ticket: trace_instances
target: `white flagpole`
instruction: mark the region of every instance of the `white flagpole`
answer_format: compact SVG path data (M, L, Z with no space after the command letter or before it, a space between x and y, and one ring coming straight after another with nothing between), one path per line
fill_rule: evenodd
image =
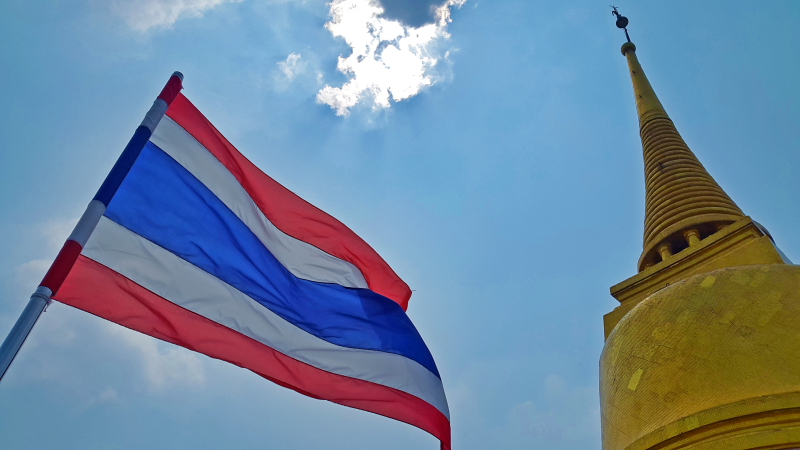
M68 274L115 193L170 105L182 88L183 74L175 71L137 129L92 201L89 205L67 240L39 286L31 297L27 305L10 332L0 347L0 380L1 380L42 313L52 301L51 297L56 293Z
M30 298L30 300L7 337L0 348L0 381L21 347L41 314L52 300L50 298L52 292L46 287L40 286Z

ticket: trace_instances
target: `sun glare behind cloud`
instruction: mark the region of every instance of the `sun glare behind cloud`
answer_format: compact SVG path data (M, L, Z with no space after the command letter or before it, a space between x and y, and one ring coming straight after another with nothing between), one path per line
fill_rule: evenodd
M361 101L371 101L375 110L391 107L391 101L397 102L417 95L424 87L433 85L437 81L431 70L442 57L437 51L434 45L437 41L450 38L447 27L451 20L451 7L461 7L467 0L448 0L434 10L435 21L418 27L408 26L398 21L381 17L385 10L376 0L333 0L330 5L332 19L325 26L336 37L342 37L353 50L348 57L339 56L337 69L350 78L342 87L326 86L317 93L317 103L330 105L340 117L348 115L351 108Z

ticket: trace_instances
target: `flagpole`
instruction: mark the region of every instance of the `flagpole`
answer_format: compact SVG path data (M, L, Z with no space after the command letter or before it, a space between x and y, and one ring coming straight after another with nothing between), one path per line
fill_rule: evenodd
M177 96L182 88L183 75L179 72L174 72L149 110L101 186L94 198L89 204L67 240L15 324L0 347L0 380L1 380L42 313L52 301L51 299L63 283L114 195L172 102Z

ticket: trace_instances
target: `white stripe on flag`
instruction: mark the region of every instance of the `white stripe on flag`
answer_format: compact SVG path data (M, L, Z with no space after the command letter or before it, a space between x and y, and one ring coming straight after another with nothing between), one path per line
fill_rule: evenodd
M185 168L216 195L258 238L277 259L291 272L296 276L307 280L328 283L333 283L352 288L368 288L366 281L358 268L350 262L339 259L312 245L288 235L276 227L262 212L239 182L222 163L199 142L171 118L166 115L157 127L150 140Z
M82 252L87 257L105 266L169 301L260 342L295 359L329 372L386 386L411 394L431 404L449 418L449 411L441 380L419 363L403 356L392 353L344 347L327 342L295 326L240 291L152 242L138 235L103 216Z

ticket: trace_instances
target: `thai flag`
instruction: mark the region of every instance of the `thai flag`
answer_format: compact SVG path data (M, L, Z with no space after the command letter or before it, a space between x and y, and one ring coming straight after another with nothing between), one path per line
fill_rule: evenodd
M235 149L180 91L180 80L167 87L131 142L61 253L74 253L71 268L57 261L41 285L52 289L55 299L129 328L248 369L272 381L306 395L383 415L419 427L440 439L443 448L450 448L450 427L448 407L439 372L426 345L404 311L411 294L409 288L368 244L337 220L302 199L266 175Z

